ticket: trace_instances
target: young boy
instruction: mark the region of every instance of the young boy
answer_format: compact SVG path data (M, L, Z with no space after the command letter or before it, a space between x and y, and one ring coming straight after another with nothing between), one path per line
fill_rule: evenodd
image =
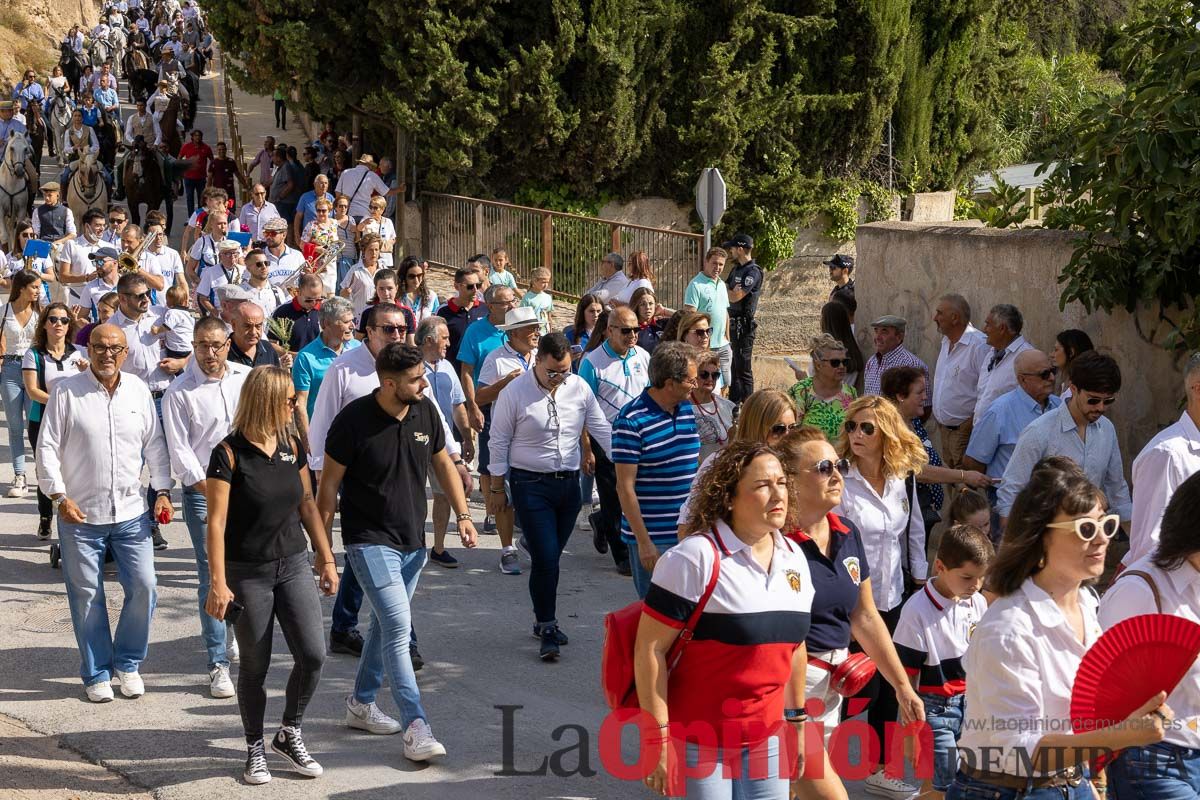
M987 607L987 601L979 589L995 552L988 536L976 526L959 524L950 528L944 533L938 548L934 565L935 576L904 605L893 638L896 649L914 687L924 700L926 719L933 733L933 777L924 781L920 798L941 798L952 782L957 768L956 744L961 732L966 685L962 661L971 636Z
M553 299L547 290L551 279L551 271L543 267L532 270L531 274L530 289L523 297L519 305L533 308L541 322L541 334L546 335L552 330Z
M510 263L505 248L497 247L492 252L491 257L492 267L487 276L489 283L507 286L513 290L515 295L519 297L520 293L515 277L507 268Z

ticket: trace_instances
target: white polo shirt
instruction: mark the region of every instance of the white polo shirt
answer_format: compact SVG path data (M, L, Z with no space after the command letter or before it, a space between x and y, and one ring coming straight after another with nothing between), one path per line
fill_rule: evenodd
M278 256L274 255L269 249L264 251L269 263L268 279L272 284L279 285L285 281L306 264L301 252L285 245L282 253Z
M943 336L933 376L932 407L935 419L943 426L956 427L972 419L979 394L979 375L985 369L992 352L983 333L969 324L956 343L951 344L948 337Z
M81 235L66 244L60 252L60 262L69 265L64 273L77 276L90 274L96 269L90 258L91 254L108 245L101 240L90 242L86 239L86 235ZM68 305L75 306L81 304L82 290L75 285L66 287Z
M936 589L934 576L903 607L893 638L900 660L909 676L918 676L918 692L950 697L966 692L966 676L962 661L971 637L987 608L987 601L981 593L953 600L945 597Z
M497 382L515 370L526 372L531 369L537 354L536 348L531 351L526 358L522 358L507 342L492 351L486 356L477 381L477 385L482 386L489 385Z

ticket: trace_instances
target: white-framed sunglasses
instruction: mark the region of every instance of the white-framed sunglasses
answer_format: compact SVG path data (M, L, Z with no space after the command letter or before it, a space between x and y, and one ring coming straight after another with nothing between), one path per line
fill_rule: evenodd
M1085 542L1089 542L1095 538L1098 533L1103 533L1105 540L1110 539L1118 532L1120 525L1120 517L1116 514L1110 514L1097 519L1090 517L1083 517L1068 521L1047 524L1047 528L1059 528L1068 529L1073 528L1077 536Z

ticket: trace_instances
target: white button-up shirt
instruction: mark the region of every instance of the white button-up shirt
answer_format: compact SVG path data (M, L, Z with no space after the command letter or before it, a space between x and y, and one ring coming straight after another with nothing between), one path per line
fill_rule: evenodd
M135 375L143 381L152 392L164 391L171 383L174 375L159 367L159 362L164 356L161 339L150 331L154 325L162 325L163 311L161 307L152 306L137 321L131 320L119 309L108 322L124 331L129 349L128 355L122 366L122 372Z
M511 467L536 472L574 471L580 468L580 438L585 428L611 459L611 427L589 386L575 374L569 374L552 396L537 380L535 371L529 370L502 389L493 407L489 443L489 472L495 476L505 476Z
M1064 734L1072 732L1070 707L1072 690L1080 661L1101 633L1097 612L1098 599L1088 587L1077 589L1086 637L1080 642L1056 601L1028 578L1017 592L994 601L975 630L963 661L967 675L966 714L958 746L967 762L975 764L977 768L1017 776L1029 776L1026 765L1045 734Z
M1185 409L1178 421L1159 432L1143 449L1135 459L1132 466L1132 519L1130 531L1130 550L1122 560L1126 565L1151 554L1157 546L1162 517L1168 503L1179 485L1200 469L1200 430Z
M1162 603L1161 613L1181 617L1195 623L1200 623L1200 572L1186 560L1178 569L1168 572L1154 566L1151 555L1132 561L1128 571L1139 571L1148 575L1157 589ZM1123 620L1136 616L1159 613L1152 590L1143 577L1129 575L1127 571L1120 574L1105 594L1100 604L1099 619L1102 629L1107 630ZM1189 749L1200 749L1200 732L1194 727L1200 719L1200 661L1195 661L1166 701L1181 724L1167 728L1164 741Z
M162 399L163 423L173 474L187 488L205 479L212 450L230 431L243 384L251 368L227 361L222 377L216 378L205 375L193 357L184 370L166 391Z
M238 220L243 230L250 233L252 241L263 239L262 229L267 221L281 216L273 203L265 202L262 208L257 208L251 200L243 205L238 216Z
M376 357L365 345L345 351L331 363L321 383L309 424L309 448L308 461L310 469L315 471L323 469L326 437L334 418L351 401L367 395L380 386L375 366ZM453 459L461 453L461 445L455 441L444 416L438 408L444 430L446 451Z
M989 354L980 370L976 403L973 418L975 424L979 423L983 415L994 400L1017 387L1017 379L1015 367L1016 355L1023 351L1033 349L1032 345L1021 336L1017 336L1005 349L1003 356L998 363L992 364L995 352L992 348L988 348Z
M55 382L44 410L37 448L38 486L47 495L65 494L80 507L87 524L109 524L128 521L147 511L141 479L143 464L149 468L151 486L158 491L171 488L169 456L153 399L144 382L123 372L111 397L90 369Z
M992 351L987 345L984 334L969 324L958 340L953 344L943 335L935 368L932 392L932 406L935 419L943 426L958 426L972 419L978 395L979 374L985 370Z
M928 574L924 523L919 503L909 496L904 478L888 478L881 496L855 466L846 476L841 503L833 512L854 522L859 528L872 578L874 598L878 609L888 611L900 605L904 588L903 569L906 559L913 578L924 581Z

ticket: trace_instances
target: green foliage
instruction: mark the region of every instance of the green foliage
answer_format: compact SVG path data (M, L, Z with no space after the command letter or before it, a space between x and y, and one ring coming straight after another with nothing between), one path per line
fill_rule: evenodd
M1146 4L1143 0L1057 0L1051 3L1044 0L1000 0L1000 14L1002 19L1010 20L1020 28L1020 36L1027 44L1032 54L1045 57L1068 55L1082 52L1101 53L1114 40L1119 25Z
M993 173L994 186L989 195L974 201L974 217L984 222L986 226L1000 228L1017 227L1029 219L1031 210L1026 201L1026 192L1018 187L1008 184L997 174Z
M894 195L885 188L871 181L837 181L830 184L826 202L821 209L829 219L825 233L829 238L839 242L851 241L855 238L857 226L862 222L869 223L888 219L891 214ZM866 211L864 218L860 221L859 206L860 200L866 200Z
M1046 225L1080 230L1079 244L1061 277L1064 287L1060 303L1079 301L1089 311L1122 308L1132 312L1143 304L1157 306L1161 321L1170 321L1170 332L1150 331L1143 335L1172 347L1200 348L1200 323L1193 300L1200 294L1200 141L1194 133L1200 126L1200 64L1196 61L1200 46L1193 2L1166 0L1151 18L1127 29L1113 50L1128 84L1115 98L1101 100L1084 112L1073 133L1075 145L1068 158L1061 161L1044 187L1046 198L1062 204L1047 216Z

